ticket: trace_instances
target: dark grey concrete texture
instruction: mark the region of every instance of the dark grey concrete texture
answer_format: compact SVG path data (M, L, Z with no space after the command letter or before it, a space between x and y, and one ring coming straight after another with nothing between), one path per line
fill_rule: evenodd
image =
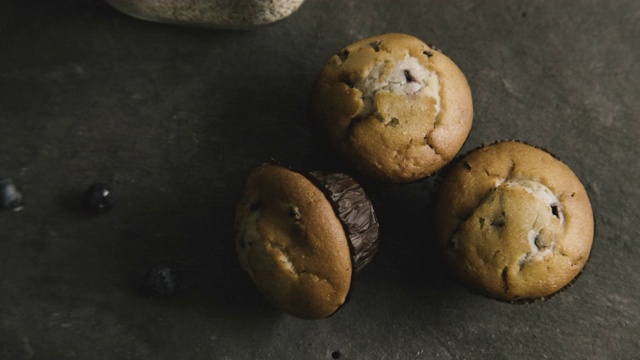
M193 28L147 22L125 16L98 0L0 0L0 176L9 177L26 195L22 211L0 210L0 359L640 359L640 3L636 0L519 1L443 0L307 0L297 12L279 23L248 31ZM331 318L318 321L299 320L274 309L262 298L236 260L233 242L233 210L246 176L255 165L271 158L304 170L336 170L342 167L313 142L306 117L312 84L327 58L354 40L386 32L409 33L441 48L466 74L474 97L474 125L463 152L495 140L518 139L547 149L567 163L583 181L593 205L597 227L593 252L584 273L572 286L546 301L519 305L502 303L474 294L457 284L438 260L433 248L430 207L435 188L433 178L405 185L391 185L362 180L379 213L382 232L380 250L373 262L356 277L349 303ZM175 266L182 281L175 298L151 298L138 289L146 270L155 263ZM85 215L79 206L83 190L97 181L111 184L118 200L111 212L100 216Z

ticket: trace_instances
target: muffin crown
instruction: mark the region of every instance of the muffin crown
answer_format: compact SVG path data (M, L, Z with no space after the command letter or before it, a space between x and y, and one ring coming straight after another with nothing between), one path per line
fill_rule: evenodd
M413 36L402 34L385 34L361 40L347 47L329 59L316 80L311 106L311 116L314 132L336 154L350 165L370 176L383 180L395 182L408 182L418 180L438 170L454 157L466 139L471 127L473 112L471 93L465 77L457 66L446 56Z
M453 164L442 179L435 204L437 239L447 263L467 286L485 295L502 300L537 299L551 295L571 282L580 272L588 259L593 239L593 214L587 194L582 184L569 167L543 150L518 142L502 142L473 152Z

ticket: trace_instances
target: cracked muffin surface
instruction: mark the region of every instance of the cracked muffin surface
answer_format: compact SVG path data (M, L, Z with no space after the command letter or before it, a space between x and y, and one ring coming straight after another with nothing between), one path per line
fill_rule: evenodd
M592 209L586 192L581 182L567 165L540 149L518 142L509 141L499 143L474 151L452 165L443 178L435 200L436 238L446 261L464 284L477 292L496 299L508 301L545 298L568 285L581 271L589 256L593 240L594 226Z
M250 276L257 287L272 304L295 316L308 319L319 319L331 315L344 303L351 284L352 266L350 250L344 229L331 204L322 191L303 175L275 164L263 164L252 172L246 182L244 193L237 207L235 223L236 248L241 265Z
M382 180L396 182L408 182L421 179L440 169L454 157L462 146L471 128L473 113L471 94L467 81L460 69L444 54L413 36L402 34L383 34L358 41L348 46L329 59L316 80L311 105L311 120L314 131L320 140L341 158L361 172Z

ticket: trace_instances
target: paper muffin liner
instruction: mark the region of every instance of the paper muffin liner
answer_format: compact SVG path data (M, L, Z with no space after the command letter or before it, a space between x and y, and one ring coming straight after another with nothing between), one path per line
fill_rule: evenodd
M349 242L354 271L359 272L373 259L378 249L379 229L379 224L372 204L362 187L352 178L348 175L343 173L333 173L318 171L309 172L311 180L324 192L342 223Z

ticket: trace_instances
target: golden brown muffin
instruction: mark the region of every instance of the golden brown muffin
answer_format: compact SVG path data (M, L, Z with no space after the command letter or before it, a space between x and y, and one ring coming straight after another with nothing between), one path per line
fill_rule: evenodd
M361 40L345 48L328 60L317 79L314 88L310 111L313 128L319 139L340 157L360 171L377 179L394 182L409 182L423 178L437 171L454 158L466 139L472 125L473 111L471 94L466 78L457 66L445 55L414 37L403 34L385 34Z
M543 150L518 142L509 141L499 143L474 151L452 165L443 178L435 200L436 236L446 261L465 285L480 293L493 298L507 301L544 298L565 287L580 273L590 254L594 232L593 214L588 196L581 182L569 167Z
M263 164L255 169L248 178L243 195L237 207L236 218L236 248L241 265L250 276L259 290L277 307L297 317L308 319L318 319L330 316L345 302L351 283L353 269L360 269L370 261L377 249L378 225L372 206L361 187L347 175L337 174L312 173L305 175L275 164Z

